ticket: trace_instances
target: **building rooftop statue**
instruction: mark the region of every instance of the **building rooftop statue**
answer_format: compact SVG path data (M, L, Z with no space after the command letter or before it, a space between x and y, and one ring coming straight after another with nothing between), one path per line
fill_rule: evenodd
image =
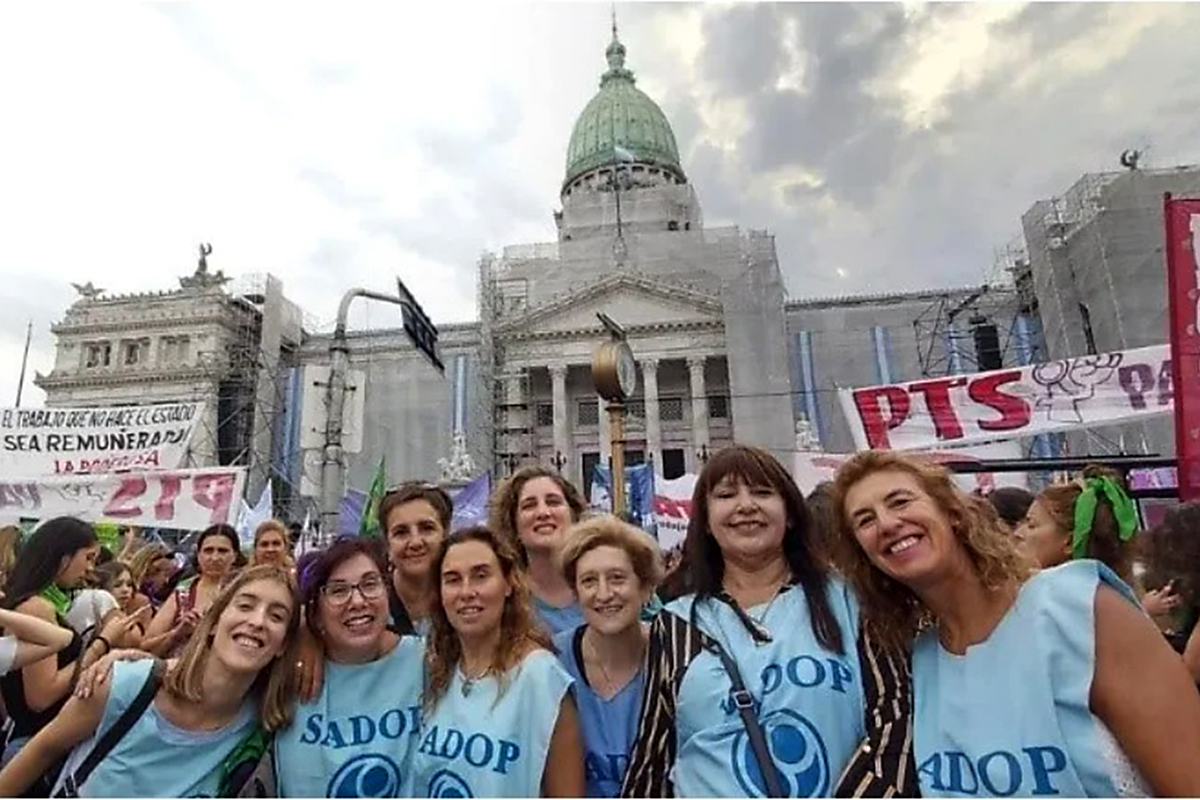
M589 102L575 123L567 150L564 189L576 178L595 169L618 161L618 148L627 151L635 163L656 166L676 175L681 180L685 180L674 133L665 115L656 103L636 86L633 72L625 67L626 47L619 39L614 15L611 43L605 51L609 69L601 77L599 92Z
M220 287L231 279L219 270L213 274L208 272L207 258L212 252L212 244L204 243L199 245L199 257L197 269L191 276L179 278L180 288L185 289L194 289L205 290L215 287Z

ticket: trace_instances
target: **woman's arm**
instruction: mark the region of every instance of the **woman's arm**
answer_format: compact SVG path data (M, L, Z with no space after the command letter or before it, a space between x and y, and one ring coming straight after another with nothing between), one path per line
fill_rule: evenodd
M569 692L564 695L548 749L542 783L542 797L584 797L586 789L584 774L584 750L579 729L578 713L572 696Z
M183 634L182 626L174 625L177 614L178 605L177 594L173 592L158 610L142 638L140 648L161 657L166 656Z
M1090 699L1091 710L1106 724L1156 796L1200 796L1200 761L1194 754L1200 752L1200 697L1194 682L1175 653L1145 613L1109 587L1102 585L1095 595L1095 670Z
M50 723L39 731L17 754L13 760L0 772L0 797L15 797L26 791L48 769L74 747L85 740L95 732L100 723L109 693L107 687L88 699L71 698Z
M0 609L0 626L17 638L18 642L15 656L9 670L21 669L27 665L54 655L69 645L73 637L72 632L54 622L50 622L31 615L7 609Z
M1183 661L1194 682L1200 684L1200 624L1197 624L1193 629L1187 640L1183 654Z
M51 656L27 665L22 669L22 681L26 704L34 712L40 712L49 708L68 695L76 669L77 661L58 668L57 657ZM53 624L57 624L53 607L40 597L33 597L21 604L17 610ZM98 636L81 655L78 661L84 669L107 651L110 647Z

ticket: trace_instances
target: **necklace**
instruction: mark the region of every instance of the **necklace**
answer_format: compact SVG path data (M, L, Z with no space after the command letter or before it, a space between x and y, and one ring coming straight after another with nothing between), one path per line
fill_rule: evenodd
M476 675L469 675L464 668L460 665L459 672L462 678L461 691L462 696L466 697L470 695L476 682L482 679L489 674L492 670L491 666L487 666Z
M775 586L771 598L761 613L756 617L750 617L764 635L765 639L754 638L755 645L760 647L772 641L771 631L765 626L765 620L778 597L782 594L782 588L786 581L782 581Z

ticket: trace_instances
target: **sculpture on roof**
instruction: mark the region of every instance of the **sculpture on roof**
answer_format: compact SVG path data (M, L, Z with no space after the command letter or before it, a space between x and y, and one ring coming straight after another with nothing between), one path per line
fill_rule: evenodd
M106 290L94 286L93 282L89 281L85 284L71 283L72 286L83 299L88 300L95 300Z
M439 459L438 463L441 471L441 481L446 482L464 482L470 480L476 471L476 466L467 448L466 435L461 431L456 431L453 435L452 451L450 457Z
M221 286L231 279L218 270L214 273L208 273L207 257L212 254L212 245L208 243L202 243L198 246L200 254L196 271L191 276L178 279L182 289L199 289L203 290Z
M796 450L800 452L824 452L818 434L814 429L811 423L807 418L803 416L795 421L795 442Z

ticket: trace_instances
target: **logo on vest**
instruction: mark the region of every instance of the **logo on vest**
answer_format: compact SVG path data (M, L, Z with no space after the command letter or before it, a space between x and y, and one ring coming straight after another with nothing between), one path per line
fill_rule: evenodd
M400 769L393 760L381 754L364 754L356 756L343 764L335 773L329 784L326 795L330 798L391 798L398 797L401 783Z
M787 797L818 797L828 794L830 779L830 770L825 746L814 725L801 715L791 710L782 709L770 713L760 721L775 767L777 777ZM733 772L741 788L749 797L767 797L767 787L746 731L741 729L734 739L732 747Z
M432 798L473 798L473 794L470 788L463 778L448 769L441 769L434 773L429 782L427 797Z

